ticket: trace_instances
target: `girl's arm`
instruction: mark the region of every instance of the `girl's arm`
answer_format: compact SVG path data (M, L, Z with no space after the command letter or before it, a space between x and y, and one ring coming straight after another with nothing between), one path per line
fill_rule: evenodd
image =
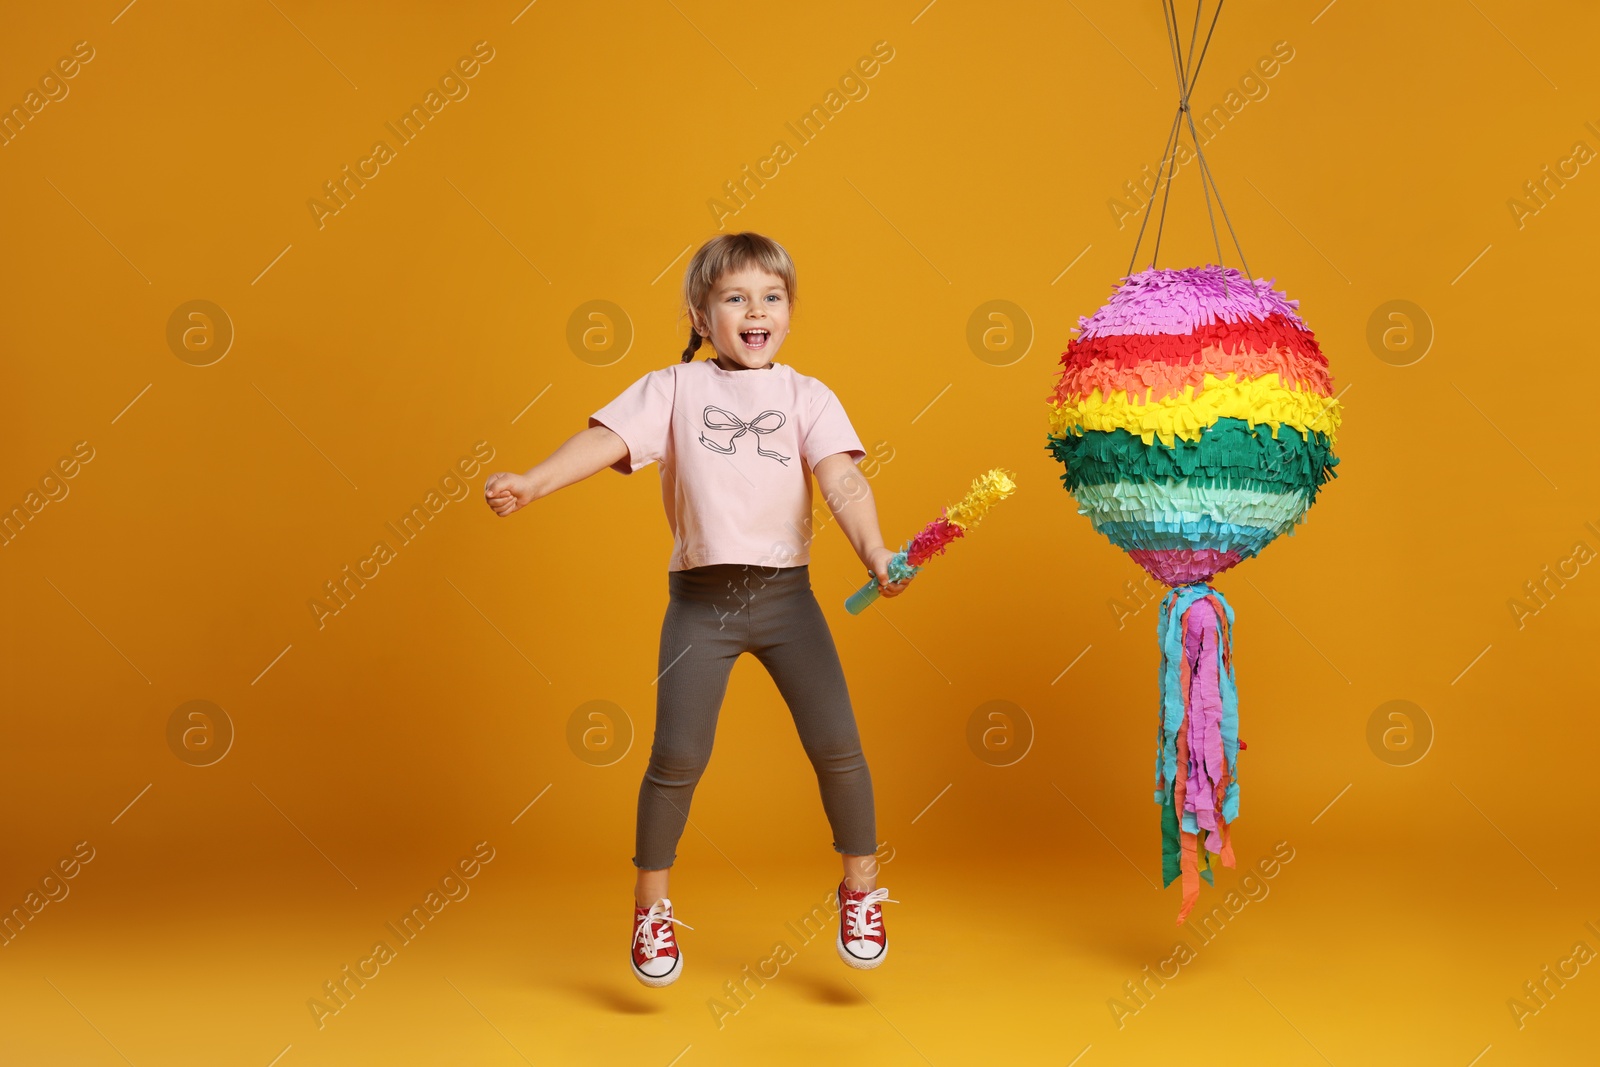
M484 490L487 502L497 515L508 516L531 502L604 470L627 456L629 448L620 436L605 426L596 425L576 433L546 459L521 475L508 472L495 473L486 480Z
M895 553L884 545L873 494L868 482L848 453L841 452L826 457L812 470L827 503L858 556L878 580L881 596L892 597L902 592L912 579L892 583L888 580L887 565Z

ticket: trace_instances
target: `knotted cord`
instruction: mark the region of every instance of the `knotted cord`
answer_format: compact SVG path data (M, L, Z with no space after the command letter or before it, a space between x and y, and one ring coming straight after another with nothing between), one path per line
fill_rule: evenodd
M1195 50L1205 0L1198 0L1187 55L1183 49L1175 0L1163 0L1164 21L1179 92L1178 104L1158 169L1157 184L1161 189L1161 205L1150 264L1153 269L1157 262L1172 182L1176 175L1176 153L1185 123L1190 133L1199 167L1202 189L1219 265L1223 265L1223 255L1211 201L1214 197L1247 278L1253 278L1240 242L1228 216L1217 182L1204 155L1190 105L1190 99L1225 0L1218 0L1208 30L1197 57ZM1145 210L1127 272L1132 275L1151 213L1153 198Z

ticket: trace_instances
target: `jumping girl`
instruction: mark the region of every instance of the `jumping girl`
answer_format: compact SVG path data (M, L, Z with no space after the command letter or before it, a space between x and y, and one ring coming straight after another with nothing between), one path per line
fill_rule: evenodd
M679 364L649 372L589 418L589 425L524 474L496 473L485 482L486 501L500 517L607 468L629 475L653 461L659 464L664 505L674 541L668 569L669 600L660 637L654 742L638 798L631 972L646 986L667 986L682 974L681 956L667 882L696 785L707 765L731 669L741 653L751 652L769 672L788 707L818 779L823 805L843 864L836 949L845 964L864 969L881 965L888 949L880 904L893 901L875 884L877 864L872 786L840 661L809 580L813 476L858 557L877 578L882 596L896 596L910 583L887 580L892 551L883 544L872 491L855 465L866 453L836 395L821 382L775 360L788 332L796 290L796 268L781 245L754 232L715 236L698 250L687 267L682 293L693 332ZM713 351L704 359L693 359L704 343Z

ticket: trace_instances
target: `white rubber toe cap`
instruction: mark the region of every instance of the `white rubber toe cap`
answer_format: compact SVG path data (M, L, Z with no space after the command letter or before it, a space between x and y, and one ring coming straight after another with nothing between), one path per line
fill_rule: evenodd
M842 961L855 969L871 969L881 964L887 954L887 944L882 945L870 940L853 940L846 942L842 937L836 938L836 948Z
M641 967L630 958L630 966L636 978L646 986L659 987L670 984L678 978L682 971L681 958L662 955L649 960Z

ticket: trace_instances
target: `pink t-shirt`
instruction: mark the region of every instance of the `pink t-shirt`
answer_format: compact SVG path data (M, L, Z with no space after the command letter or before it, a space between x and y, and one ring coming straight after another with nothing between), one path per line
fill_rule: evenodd
M612 467L627 475L654 461L660 464L663 501L674 540L669 572L725 562L787 567L808 564L812 527L811 471L824 457L845 451L857 463L866 453L836 395L825 384L776 361L759 370L726 371L707 358L651 371L589 418L590 425L605 425L626 442L629 455Z

